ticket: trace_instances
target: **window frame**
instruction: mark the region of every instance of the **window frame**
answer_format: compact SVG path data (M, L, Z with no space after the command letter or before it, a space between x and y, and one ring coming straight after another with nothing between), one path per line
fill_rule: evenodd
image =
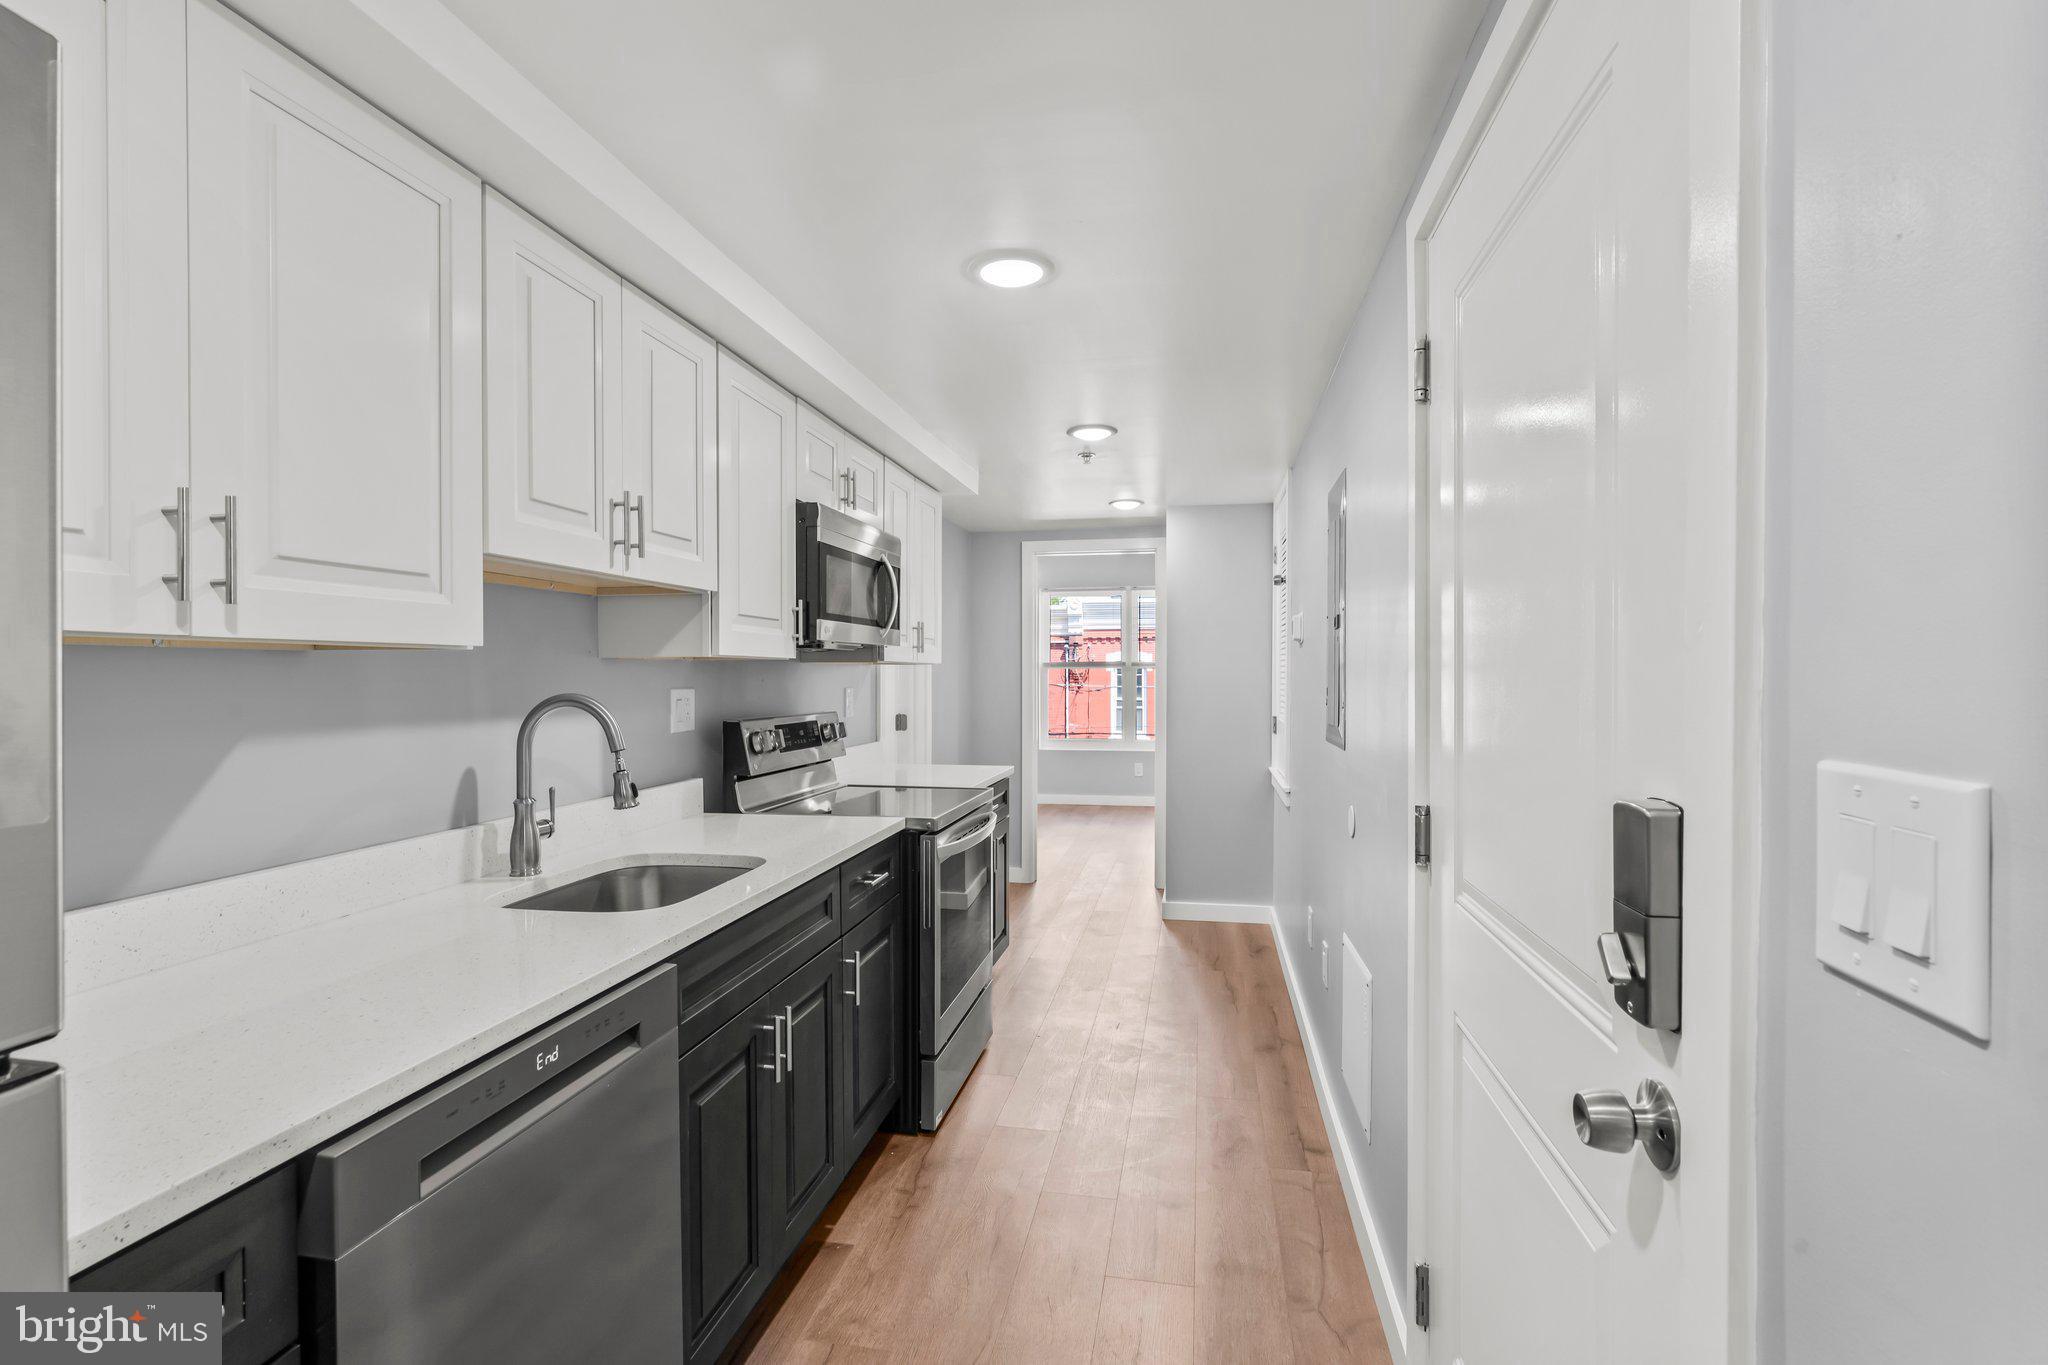
M1109 587L1068 587L1038 590L1036 639L1039 658L1040 696L1037 747L1042 750L1098 752L1153 752L1157 746L1156 737L1142 733L1147 714L1156 710L1156 693L1161 673L1157 636L1158 587L1125 585ZM1116 661L1069 662L1049 659L1051 605L1054 597L1116 596L1120 601L1121 657ZM1120 735L1101 739L1054 736L1050 734L1051 708L1045 704L1044 676L1055 669L1066 671L1101 670L1110 674ZM1138 594L1153 593L1155 646L1151 660L1138 659ZM1150 669L1154 673L1154 705L1148 706L1141 678L1126 682L1125 674Z

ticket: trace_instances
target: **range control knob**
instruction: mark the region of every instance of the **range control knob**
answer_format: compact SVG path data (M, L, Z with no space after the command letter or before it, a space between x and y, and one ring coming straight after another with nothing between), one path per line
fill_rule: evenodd
M779 734L772 730L755 731L749 738L748 744L751 751L756 754L764 754L780 748Z

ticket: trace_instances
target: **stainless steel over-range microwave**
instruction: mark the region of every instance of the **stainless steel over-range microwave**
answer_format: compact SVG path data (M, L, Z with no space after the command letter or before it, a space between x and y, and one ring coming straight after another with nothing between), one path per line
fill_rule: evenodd
M901 643L902 579L901 540L868 522L831 507L809 501L797 503L797 640L802 649L869 652Z

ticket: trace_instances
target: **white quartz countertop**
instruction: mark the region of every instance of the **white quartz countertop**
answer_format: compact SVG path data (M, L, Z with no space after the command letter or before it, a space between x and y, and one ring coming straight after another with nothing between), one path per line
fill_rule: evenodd
M178 961L172 966L90 986L67 998L62 1034L36 1052L63 1065L66 1084L68 1230L71 1269L79 1271L374 1115L898 832L897 819L757 815L678 815L575 850L576 866L550 859L541 879L481 876ZM504 904L623 859L649 854L763 860L755 870L680 905L628 914L511 910ZM312 863L290 869L295 899L319 894L306 888ZM218 885L225 903L239 878Z
M1014 770L1011 766L894 763L853 750L834 762L840 780L857 784L883 786L966 788L984 788L1013 776Z

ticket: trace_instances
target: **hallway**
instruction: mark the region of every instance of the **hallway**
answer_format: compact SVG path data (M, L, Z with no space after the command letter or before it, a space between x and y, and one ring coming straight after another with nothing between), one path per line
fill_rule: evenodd
M879 1137L771 1294L740 1357L752 1361L1386 1361L1388 1357L1268 928L1160 920L1151 884L1152 812L1148 807L1042 807L1040 882L1012 889L1012 946L996 969L996 1037L938 1135Z

